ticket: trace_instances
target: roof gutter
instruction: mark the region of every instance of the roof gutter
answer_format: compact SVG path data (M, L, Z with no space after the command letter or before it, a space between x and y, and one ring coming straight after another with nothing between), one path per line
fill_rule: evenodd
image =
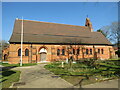
M82 43L45 43L41 42L43 43L37 42L23 42L23 44L40 44L53 45L102 45L111 46L115 46L112 44L94 44ZM20 42L10 42L10 44L20 44Z

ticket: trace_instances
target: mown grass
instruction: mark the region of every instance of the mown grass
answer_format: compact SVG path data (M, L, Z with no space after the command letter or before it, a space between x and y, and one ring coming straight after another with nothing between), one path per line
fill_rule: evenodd
M0 65L2 65L2 62L0 62Z
M116 59L108 59L111 60L120 60L120 58Z
M4 66L2 70L1 72L0 70L1 76L0 74L0 79L1 87L4 88L9 88L13 82L15 82L19 81L21 71L20 73L20 71L12 70L10 69L16 67L20 67L20 65L18 64L14 64L2 63L2 66ZM27 64L23 64L22 67L26 66L30 66L37 65L37 63L29 63Z
M74 86L77 83L79 83L81 79L85 79L84 80L82 84L86 84L93 83L100 81L101 81L107 78L108 79L119 78L120 76L120 65L118 60L107 60L105 61L96 61L95 66L90 66L85 63L81 62L72 64L72 68L69 67L69 64L64 63L64 67L60 67L62 66L61 63L62 62L57 62L51 63L45 66L45 68L57 75L58 75L67 81L73 84Z
M20 64L14 64L2 63L3 66L7 67L11 66L20 67ZM37 63L29 63L25 64L22 64L22 66L30 66L37 65Z
M20 75L20 71L12 70L4 70L3 72L2 70L2 75L0 75L1 80L0 78L2 84L2 88L9 88L13 82L15 82L19 81Z

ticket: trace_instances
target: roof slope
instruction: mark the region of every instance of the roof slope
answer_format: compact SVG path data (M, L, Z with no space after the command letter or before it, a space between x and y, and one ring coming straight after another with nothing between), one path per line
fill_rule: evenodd
M84 26L69 25L65 24L61 24L45 22L35 21L27 20L22 21L24 22L23 27L24 27L24 31L23 42L26 43L77 43L94 44L111 44L101 33L97 32L90 32L89 28ZM20 41L21 28L22 20L19 19L15 21L13 32L11 37L9 41L11 43L19 43Z

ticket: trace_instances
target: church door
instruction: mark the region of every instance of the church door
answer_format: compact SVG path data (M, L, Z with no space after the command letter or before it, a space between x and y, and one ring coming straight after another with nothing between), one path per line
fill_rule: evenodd
M40 61L46 61L46 53L40 53Z

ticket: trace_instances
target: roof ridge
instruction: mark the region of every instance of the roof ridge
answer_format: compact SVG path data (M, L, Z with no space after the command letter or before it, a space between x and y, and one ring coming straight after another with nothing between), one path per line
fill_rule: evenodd
M85 26L73 25L65 24L59 23L49 22L41 21L29 20L25 20L24 18L24 21L28 21L35 22L41 23L40 22L52 24L56 24L65 25L72 26L76 26L84 28L89 28ZM15 19L18 20L23 20L21 19Z

